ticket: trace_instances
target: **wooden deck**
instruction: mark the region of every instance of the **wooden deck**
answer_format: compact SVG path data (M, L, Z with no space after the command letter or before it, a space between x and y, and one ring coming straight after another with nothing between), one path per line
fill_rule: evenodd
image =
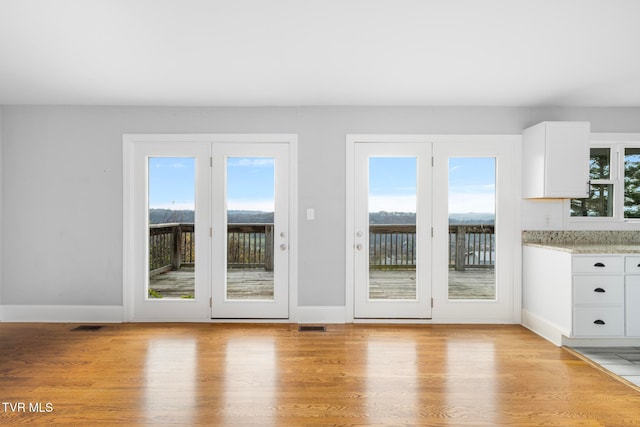
M263 269L255 268L257 269L232 269L227 272L228 294L229 299L240 300L244 299L261 300L269 300L273 299L273 272L266 271ZM183 268L176 271L171 271L157 275L151 278L150 283L150 288L157 292L162 298L191 298L194 294L194 272L193 268Z
M495 299L495 275L493 269L469 269L463 272L451 270L449 274L449 299ZM273 299L273 272L268 272L262 269L230 269L228 273L228 298L233 299L259 299L266 300ZM371 270L370 297L374 299L415 299L415 271L399 270ZM164 298L188 298L193 297L194 287L194 272L192 268L184 268L177 271L172 271L151 277L150 287L160 296Z

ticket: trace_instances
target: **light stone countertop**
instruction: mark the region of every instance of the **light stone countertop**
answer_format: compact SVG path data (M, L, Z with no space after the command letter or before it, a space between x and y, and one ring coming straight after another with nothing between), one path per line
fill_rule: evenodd
M598 243L585 244L583 243L555 243L551 244L529 243L524 243L525 246L535 247L560 251L576 254L640 254L640 244L622 244L618 243L614 244Z

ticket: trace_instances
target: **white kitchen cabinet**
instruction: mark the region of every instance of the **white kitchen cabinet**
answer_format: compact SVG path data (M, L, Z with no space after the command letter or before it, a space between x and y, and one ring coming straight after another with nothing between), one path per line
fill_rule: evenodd
M640 276L627 276L626 283L626 293L625 297L626 311L626 332L627 336L640 337Z
M572 335L576 337L619 337L625 335L625 279L624 275L625 259L623 255L572 255L572 287L573 295L572 308L573 312L572 327Z
M640 337L640 256L620 254L573 254L566 251L526 245L523 249L523 324L556 344L562 345L564 338L616 338L623 339Z
M581 198L588 197L589 191L590 122L557 122L547 121L528 128L523 131L522 166L523 198Z
M626 332L627 336L640 337L640 256L626 256L626 274L625 295L626 317Z

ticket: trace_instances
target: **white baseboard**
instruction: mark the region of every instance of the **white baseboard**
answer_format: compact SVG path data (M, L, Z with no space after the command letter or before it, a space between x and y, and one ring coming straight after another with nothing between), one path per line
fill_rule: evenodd
M299 323L346 323L346 307L342 306L298 306L295 320Z
M4 322L43 322L62 323L66 322L75 323L117 323L123 321L123 306L98 306L94 305L88 306L64 305L2 305L0 308L0 319Z
M522 325L535 333L551 342L557 346L563 346L563 336L569 335L570 331L564 331L556 325L522 308Z

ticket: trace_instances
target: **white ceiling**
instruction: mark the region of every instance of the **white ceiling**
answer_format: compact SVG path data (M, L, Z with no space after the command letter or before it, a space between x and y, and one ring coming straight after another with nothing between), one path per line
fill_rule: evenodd
M0 104L163 105L207 106L304 105L559 106L640 106L640 0L0 0Z

